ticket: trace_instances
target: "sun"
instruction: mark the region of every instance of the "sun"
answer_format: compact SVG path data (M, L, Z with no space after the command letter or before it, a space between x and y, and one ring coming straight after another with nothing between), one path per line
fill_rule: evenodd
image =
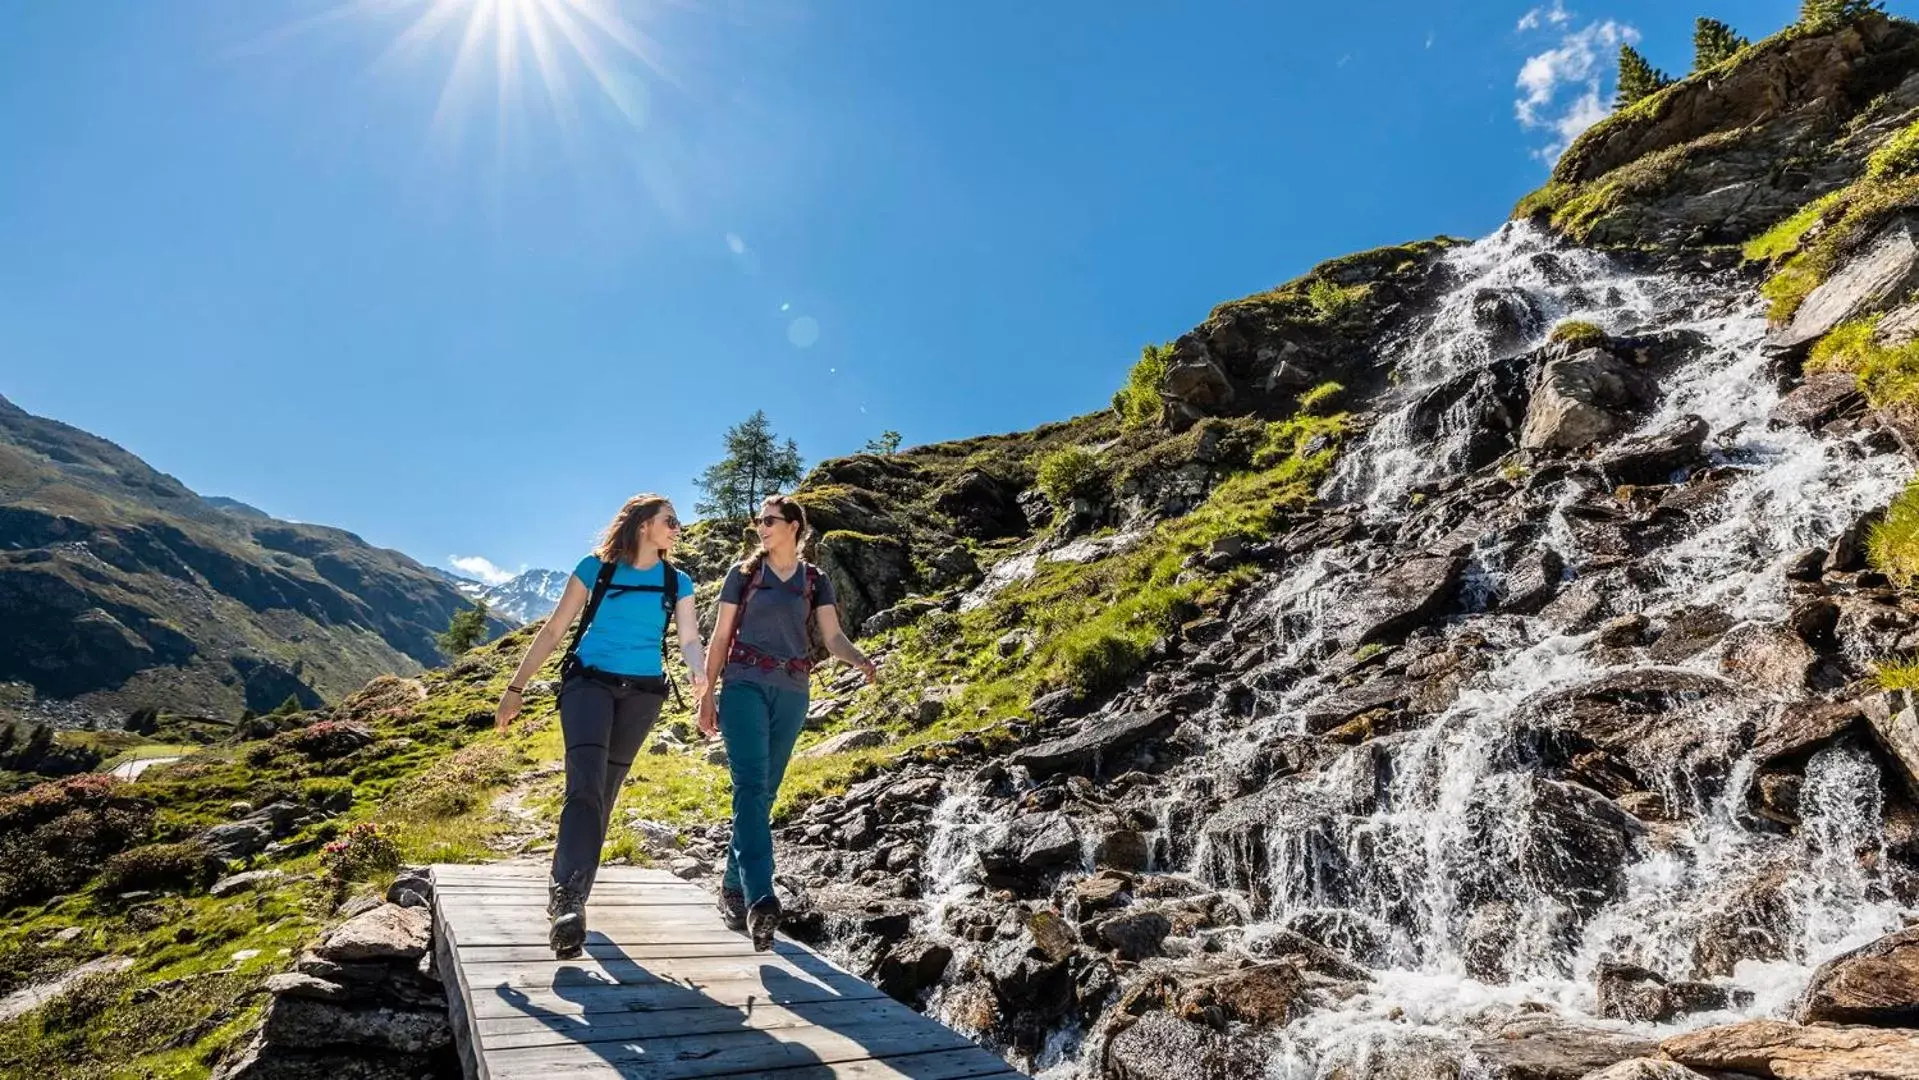
M564 129L575 127L583 100L599 98L637 129L647 126L647 83L675 83L657 41L636 27L661 4L680 0L348 0L270 36L288 38L327 24L374 21L399 28L374 62L374 68L414 67L445 53L445 44L454 43L453 58L441 86L432 124L436 135L456 134L464 107L491 88L502 115L537 81L539 92Z

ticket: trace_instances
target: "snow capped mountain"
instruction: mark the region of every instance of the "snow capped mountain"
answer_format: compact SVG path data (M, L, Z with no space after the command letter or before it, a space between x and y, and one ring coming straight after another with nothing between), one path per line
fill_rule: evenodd
M499 585L489 585L455 571L433 568L445 581L471 600L485 599L491 613L499 618L524 624L544 619L553 609L561 596L569 575L562 571L535 569L526 571Z

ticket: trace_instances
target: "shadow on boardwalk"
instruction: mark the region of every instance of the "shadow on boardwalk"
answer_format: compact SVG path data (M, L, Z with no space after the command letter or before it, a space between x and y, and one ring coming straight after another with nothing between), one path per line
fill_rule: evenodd
M779 1080L820 1080L836 1075L835 1064L883 1058L889 1072L861 1071L860 1076L945 1080L1006 1074L1004 1064L963 1037L910 1010L802 948L783 942L775 946L780 962L760 962L757 980L746 970L737 978L693 979L654 970L598 932L589 936L588 957L555 965L548 984L532 989L535 997L555 997L565 1005L542 1004L514 985L492 989L519 1016L532 1018L561 1041L516 1023L514 1035L489 1036L489 1064L501 1078L572 1073L597 1059L611 1075L649 1079L763 1075ZM684 959L656 961L661 970L689 965Z

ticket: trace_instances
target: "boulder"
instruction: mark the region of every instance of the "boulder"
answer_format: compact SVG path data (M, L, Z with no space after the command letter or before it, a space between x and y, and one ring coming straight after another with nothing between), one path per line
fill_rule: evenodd
M1459 873L1456 887L1464 897L1483 902L1512 896L1518 886L1556 897L1579 913L1589 914L1624 891L1624 869L1645 826L1610 800L1586 787L1523 774L1504 774L1481 786L1465 811L1472 852L1470 864Z
M1655 431L1630 437L1608 448L1594 462L1613 482L1629 484L1659 484L1669 482L1676 472L1702 464L1705 460L1702 447L1711 430L1706 421L1697 415L1686 415Z
M263 885L268 885L285 877L284 872L277 870L259 870L244 872L223 878L213 884L209 890L210 895L217 898L252 890Z
M1585 1080L1713 1080L1705 1075L1671 1061L1655 1058L1634 1058L1586 1075Z
M1630 1032L1581 1026L1548 1014L1524 1015L1497 1026L1472 1045L1473 1052L1502 1080L1581 1080L1590 1074L1628 1059L1650 1057L1658 1048L1655 1042Z
M1919 283L1919 243L1912 218L1902 216L1883 228L1861 252L1849 260L1807 296L1787 325L1770 335L1767 343L1778 350L1801 349L1850 319L1885 309Z
M799 756L805 758L817 758L882 746L887 741L885 733L872 729L851 729L828 737L800 752Z
M1724 651L1719 667L1721 673L1743 686L1788 698L1796 698L1806 691L1809 677L1819 658L1800 637L1782 628L1747 623L1727 633L1723 640Z
M1182 430L1203 417L1218 414L1231 404L1235 394L1232 381L1223 369L1210 358L1194 357L1172 364L1165 372L1159 385L1166 415L1164 420L1176 430Z
M1396 638L1438 616L1453 600L1468 561L1462 552L1414 556L1374 579L1360 596L1354 598L1354 611L1340 639L1346 649Z
M1912 706L1909 695L1896 691L1877 702L1868 698L1866 713L1872 730L1886 750L1899 763L1908 789L1919 793L1919 711Z
M1703 982L1669 981L1653 971L1629 964L1603 963L1595 975L1599 1014L1603 1017L1631 1022L1665 1023L1685 1014L1746 1006L1753 1000L1750 992Z
M1565 565L1561 555L1549 548L1539 548L1522 553L1507 570L1501 582L1496 607L1499 612L1507 614L1528 615L1536 614L1555 598L1564 578Z
M363 1048L407 1054L423 1054L451 1046L453 1034L446 1011L407 1010L384 1007L355 1007L280 994L272 998L265 1015L261 1033L270 1045L292 1049Z
M943 484L936 491L933 498L934 510L951 518L959 535L982 540L997 540L1023 536L1027 531L1027 520L1018 500L1019 486L991 474L976 470L969 470Z
M1802 701L1783 706L1762 720L1752 743L1751 756L1760 766L1804 756L1864 722L1864 714L1856 701L1832 702Z
M1235 1080L1266 1075L1266 1052L1250 1040L1223 1035L1208 1026L1181 1019L1164 1012L1151 1012L1126 1026L1106 1042L1101 1067L1106 1080Z
M842 625L849 628L862 627L867 619L905 599L916 581L910 550L903 542L892 536L836 530L828 532L812 545L815 561L831 579Z
M1018 817L1003 828L990 846L981 852L981 862L990 873L1044 873L1077 866L1080 858L1080 838L1073 820L1063 813L1053 811Z
M1115 952L1121 959L1138 961L1157 954L1161 944L1171 931L1171 921L1162 913L1152 910L1126 910L1104 919L1096 926L1096 934L1101 943Z
M1521 448L1537 451L1561 451L1581 449L1622 432L1628 426L1630 414L1649 405L1652 390L1642 374L1601 347L1549 359L1541 371L1537 388L1532 395L1520 436Z
M1800 386L1782 398L1769 417L1769 424L1776 427L1798 427L1810 430L1816 430L1835 420L1860 414L1865 408L1865 398L1858 385L1857 376L1849 372L1834 371L1809 374Z
M1065 772L1097 774L1106 760L1138 743L1166 735L1179 721L1179 716L1167 709L1135 711L1116 716L1097 717L1074 734L1014 752L1009 763L1026 768L1036 780Z
M354 917L327 933L313 952L322 959L342 963L383 960L417 961L430 945L431 915L427 909L386 903Z
M1828 961L1815 972L1796 1007L1794 1018L1802 1023L1825 1022L1911 1028L1919 1027L1919 928L1907 928Z
M1282 960L1255 964L1196 984L1180 997L1179 1007L1181 1014L1190 1017L1197 1012L1218 1020L1244 1024L1259 1028L1285 1025L1305 1011L1304 980L1300 971L1294 964ZM1215 1027L1224 1028L1224 1023L1215 1023Z
M1763 1019L1704 1029L1664 1040L1658 1048L1666 1057L1688 1067L1707 1072L1726 1071L1789 1080L1919 1080L1919 1031L1852 1026L1803 1025Z
M919 997L929 988L938 984L952 960L953 952L948 946L925 939L910 937L888 948L872 977L874 985L895 999L909 1005L917 1004Z
M1096 866L1121 870L1143 871L1150 867L1153 855L1151 838L1140 830L1120 829L1103 834L1095 845L1094 860Z

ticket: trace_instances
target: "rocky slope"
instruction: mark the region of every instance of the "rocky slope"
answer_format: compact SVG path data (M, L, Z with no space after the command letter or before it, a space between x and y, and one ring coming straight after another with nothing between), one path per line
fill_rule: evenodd
M0 720L23 716L75 725L89 718L115 726L133 709L151 706L230 719L245 709L270 710L291 696L309 705L346 694L382 672L414 672L441 661L432 639L465 600L418 563L340 530L285 522L207 501L109 441L31 414L0 398L0 610Z

